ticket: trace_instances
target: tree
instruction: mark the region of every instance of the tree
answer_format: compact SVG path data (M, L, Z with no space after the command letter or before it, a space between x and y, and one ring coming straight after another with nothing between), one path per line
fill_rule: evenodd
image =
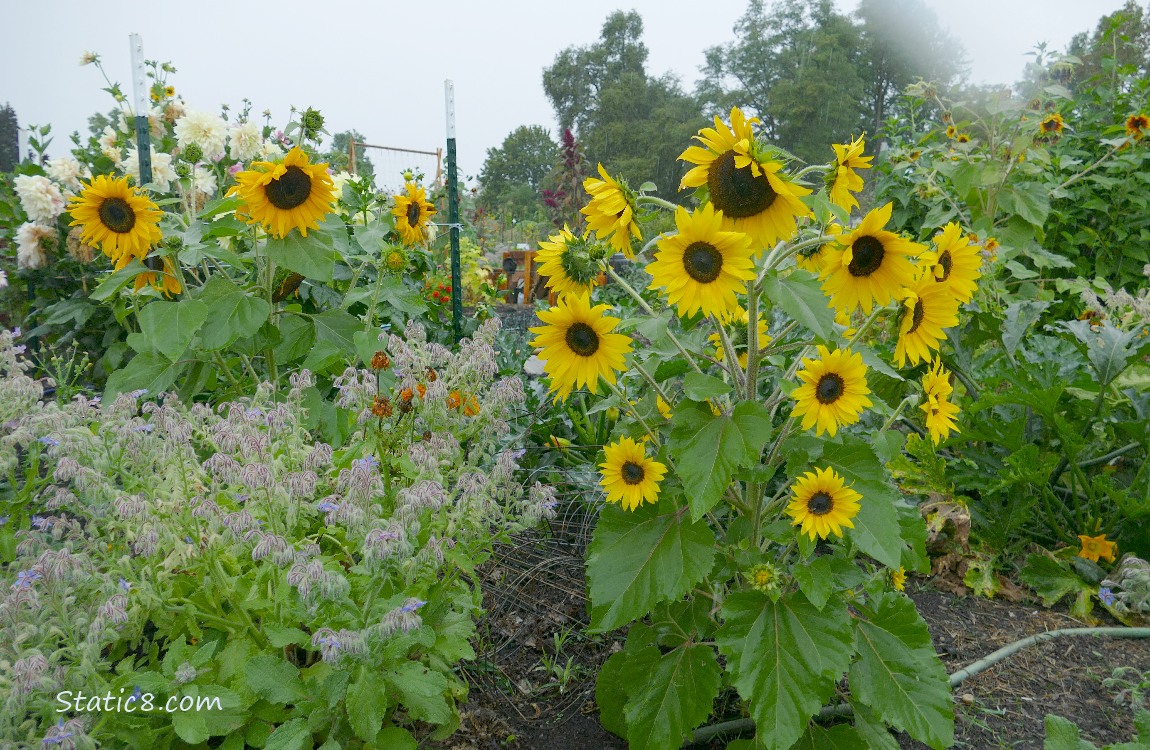
M865 84L864 107L871 134L876 136L874 144L877 150L881 143L882 127L889 113L890 104L909 85L919 79L933 81L942 86L948 86L956 82L965 71L964 53L960 44L940 24L936 15L920 0L861 0L855 14L861 23L862 73Z
M596 163L602 163L612 175L639 181L653 181L660 192L669 197L675 195L683 170L677 158L699 127L706 125L697 101L682 90L673 76L651 77L646 72L647 49L642 40L643 24L640 16L633 12L615 12L604 22L598 43L583 47L570 47L559 53L553 65L544 70L543 81L561 127L573 129L585 149L588 171L593 173Z
M1073 37L1068 48L1068 53L1079 58L1082 62L1075 74L1077 85L1082 86L1103 73L1112 76L1112 85L1119 73L1125 70L1141 78L1150 77L1150 13L1143 10L1135 0L1127 0L1123 8L1100 19L1093 33L1082 32ZM1114 64L1106 63L1106 59L1112 59Z
M18 123L16 113L9 104L5 104L0 110L0 172L11 172L20 161Z
M481 192L479 198L480 205L490 210L509 205L517 217L531 217L543 212L541 190L545 179L555 166L560 150L547 129L537 125L518 127L507 136L499 148L489 148L479 178Z
M365 137L356 130L348 130L336 133L332 137L332 143L327 153L323 156L333 171L337 172L350 169L350 144L353 138L357 144L365 143ZM357 146L356 151L356 172L358 176L374 179L374 166L364 149Z

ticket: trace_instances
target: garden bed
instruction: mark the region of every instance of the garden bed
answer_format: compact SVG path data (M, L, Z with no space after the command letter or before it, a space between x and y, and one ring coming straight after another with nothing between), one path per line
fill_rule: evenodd
M583 550L590 533L589 509L576 502L543 533L521 534L516 544L501 548L483 571L486 615L479 625L478 659L467 667L470 692L460 732L439 746L443 750L534 749L579 750L628 747L625 741L601 728L594 699L596 672L610 654L622 647L622 636L589 637L582 633L588 622L584 588ZM956 711L955 747L1041 749L1045 714L1057 714L1078 723L1084 738L1099 745L1130 740L1134 732L1130 709L1115 702L1121 687L1106 687L1101 683L1120 666L1150 672L1150 641L1103 639L1059 639L1030 647L962 683L954 692ZM907 589L929 627L936 650L951 673L1018 639L1048 630L1083 626L1061 609L1048 610L1035 603L1018 603L952 594L934 589L929 581L912 580ZM546 666L560 661L563 669L571 657L570 679L564 685ZM902 735L899 746L906 749L927 747ZM568 633L558 655L555 651L555 634ZM724 717L716 704L716 720L738 717L733 712ZM725 748L725 739L699 747ZM727 708L737 712L736 700Z

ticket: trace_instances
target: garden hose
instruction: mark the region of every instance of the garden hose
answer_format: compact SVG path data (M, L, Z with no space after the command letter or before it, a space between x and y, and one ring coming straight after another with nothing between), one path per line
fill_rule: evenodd
M952 689L968 678L980 673L1024 648L1047 641L1065 637L1098 636L1135 639L1150 638L1150 627L1129 628L1125 627L1096 627L1092 628L1068 628L1042 632L1011 643L950 675L949 684ZM754 728L754 719L745 718L707 726L694 731L691 737L683 747L704 743L719 735L740 733ZM841 703L830 706L822 707L816 719L823 721L842 716L850 716L853 712L851 704Z

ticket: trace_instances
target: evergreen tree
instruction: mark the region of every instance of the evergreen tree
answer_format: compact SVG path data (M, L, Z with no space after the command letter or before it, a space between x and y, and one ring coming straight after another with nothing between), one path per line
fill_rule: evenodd
M20 161L18 123L16 113L9 104L5 104L0 110L0 172L11 172Z

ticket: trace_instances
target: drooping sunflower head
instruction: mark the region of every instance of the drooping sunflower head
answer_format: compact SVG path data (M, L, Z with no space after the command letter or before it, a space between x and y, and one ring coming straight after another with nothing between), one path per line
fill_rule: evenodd
M889 203L869 212L857 228L840 236L835 247L824 251L827 255L821 274L824 292L832 297L832 306L849 312L861 306L866 313L870 313L874 305L885 306L914 280L914 266L909 258L925 252L925 247L884 229L891 216L893 204Z
M436 212L434 206L426 200L426 193L422 186L412 182L407 182L403 193L397 194L394 198L394 206L391 213L396 217L395 226L405 244L411 245L425 241L428 236L428 228L431 218Z
M71 199L69 210L73 219L70 225L81 227L80 242L98 248L112 260L117 271L125 266L134 258L143 261L151 247L161 241L162 235L158 225L163 213L149 198L130 186L126 177L114 178L99 174L76 196Z
M950 374L944 367L941 359L935 359L931 365L930 369L925 373L922 381L924 393L928 398L948 398L954 390L951 383Z
M1150 130L1150 117L1143 113L1139 113L1128 117L1125 123L1125 131L1127 135L1135 140L1141 140Z
M1049 115L1040 122L1039 129L1040 136L1055 137L1060 136L1064 128L1064 121L1060 113L1055 112Z
M1117 542L1107 541L1105 533L1095 537L1081 534L1077 536L1080 541L1080 550L1077 556L1097 562L1100 559L1105 559L1110 562L1114 562L1117 549Z
M924 360L928 361L946 335L944 329L957 325L959 303L947 286L936 282L929 271L905 290L899 336L894 358L899 367L903 367L908 357L912 365Z
M730 128L716 115L714 128L703 128L695 137L702 145L690 146L678 158L695 165L682 179L680 189L706 186L710 200L734 230L744 232L751 236L753 252L757 253L781 240L789 239L797 232L796 219L811 216L813 212L799 199L812 191L787 180L782 172L783 164L757 143L751 127L758 119L748 119L737 107L732 109Z
M754 277L750 238L742 232L724 231L723 214L708 203L692 214L680 206L675 216L678 233L660 239L654 261L645 268L653 278L649 288L664 288L669 303L677 306L679 317L687 317L701 310L703 314L717 317L733 312L737 306L737 294L746 293L746 281Z
M866 382L866 366L863 362L860 354L844 350L829 351L825 346L818 345L819 359L803 359L804 369L798 371L797 377L804 382L790 394L796 401L792 414L803 419L802 426L804 430L815 427L817 437L827 431L833 438L839 427L857 423L863 409L873 405L867 396L870 392Z
M946 285L961 304L970 301L977 287L976 280L982 276L980 270L982 262L978 248L962 231L958 224L951 222L934 238L935 249L922 255L918 261L927 267L938 283Z
M945 396L933 396L928 393L926 400L919 408L925 413L925 424L933 444L937 445L947 439L952 432L958 433L957 419L960 413L959 405L953 403Z
M826 177L828 196L832 203L852 211L860 205L853 194L862 190L864 185L862 177L855 170L872 168L873 156L864 156L865 143L863 135L848 144L832 144L836 157L832 170Z
M178 272L171 258L166 256L163 259L163 270L159 272L149 271L137 275L134 280L134 291L139 291L149 285L161 292L164 296L169 297L182 293L183 289Z
M787 514L793 518L793 525L800 526L800 533L807 534L811 541L818 537L824 539L833 534L843 537L843 528L855 528L852 519L859 513L861 494L845 485L845 479L830 467L806 473L791 486L792 499L787 508Z
M605 461L600 464L601 474L600 484L605 490L607 502L619 502L624 510L632 511L644 503L657 503L660 490L659 484L666 474L666 466L647 456L644 444L627 437L622 437L616 442L604 447Z
M956 142L960 144L965 144L970 142L970 136L964 133L960 133L956 138Z
M615 373L625 369L625 355L631 351L632 341L628 336L612 332L621 320L604 314L609 305L590 306L589 294L566 294L550 309L537 314L546 325L528 329L537 336L530 344L543 350L538 355L544 362L544 370L550 377L550 390L556 394L556 400L566 401L574 387L586 387L593 393L598 393L598 381L600 376L613 384L616 378Z
M318 230L319 223L331 210L331 205L335 199L334 185L325 163L311 164L308 155L298 147L294 147L279 162L265 161L254 161L249 169L238 173L236 177L237 184L229 190L228 195L238 195L242 202L235 215L251 224L260 224L275 238L285 238L293 227L306 237L308 230Z
M540 249L536 256L539 274L547 278L547 286L558 294L572 293L587 294L598 284L599 265L592 256L591 245L588 236L578 237L573 235L566 224L560 233L549 236L547 240L540 242Z
M823 231L824 236L832 238L830 242L801 249L794 255L797 266L817 276L821 274L829 254L826 250L837 246L836 239L843 233L843 227L835 222L826 226Z
M956 137L958 132L956 127L950 124L946 129L946 136L952 139Z
M631 247L631 237L641 241L642 235L637 222L637 196L623 180L613 178L607 173L602 164L598 164L598 171L602 179L587 177L582 184L591 198L590 202L580 210L587 218L587 225L603 240L608 242L616 251L621 252L629 259L634 259L634 253Z

